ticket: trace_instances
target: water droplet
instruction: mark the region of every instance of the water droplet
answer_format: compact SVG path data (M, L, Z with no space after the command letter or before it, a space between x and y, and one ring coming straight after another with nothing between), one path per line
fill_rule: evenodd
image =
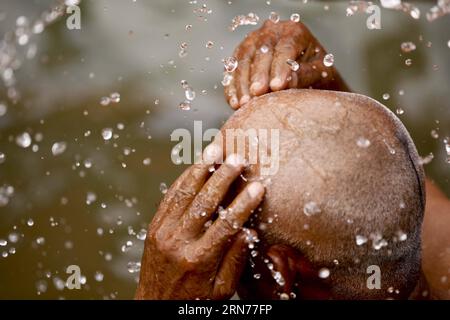
M0 117L5 115L7 112L7 107L4 103L0 103Z
M94 277L97 282L102 282L104 278L103 272L102 274L100 271L98 271L96 272L95 273Z
M146 229L141 229L136 236L137 239L142 241L146 239L147 233Z
M405 60L405 65L407 66L411 66L412 64L412 59L409 58Z
M294 71L294 72L298 70L300 66L295 60L289 59L285 62L288 64L292 71Z
M381 0L381 5L386 8L393 8L397 6L401 5L401 0Z
M53 283L55 287L58 291L60 291L64 290L65 286L65 282L61 279L58 277L54 277L53 279Z
M304 206L303 211L305 215L310 216L317 214L321 212L321 210L318 205L314 202L312 201L308 201Z
M360 246L364 244L368 241L367 237L360 235L356 235L356 243L359 247Z
M399 115L403 115L404 114L404 110L403 109L399 107L399 108L396 109L396 114Z
M427 156L423 157L420 157L419 163L422 165L425 165L430 163L434 158L434 155L431 151Z
M323 63L326 67L330 67L333 66L334 62L334 55L330 53L324 56Z
M275 12L271 12L269 16L269 19L274 23L278 23L280 19L280 18L279 14Z
M254 279L260 279L261 278L261 274L259 273L255 273L253 276Z
M408 41L410 42L404 42L401 44L401 48L402 52L407 53L411 52L415 50L416 50L416 45L412 42Z
M264 54L266 54L269 50L268 46L264 45L262 47L261 45L260 51Z
M232 80L233 80L233 76L229 73L228 72L224 72L223 80L221 82L224 87L229 86Z
M34 225L34 220L30 218L29 220L28 218L27 225L31 227L32 226Z
M229 30L231 31L235 31L239 26L248 25L255 25L259 22L259 18L255 13L251 12L246 15L241 15L235 16L232 20L230 27L229 25Z
M439 132L438 134L437 130L433 129L430 133L432 138L437 139L439 138Z
M179 108L184 111L189 111L191 109L191 105L189 101L184 101L179 104Z
M115 93L111 93L110 98L111 102L115 103L119 103L121 98L120 94L117 92L113 92Z
M127 269L129 273L137 273L139 272L141 267L141 263L139 262L130 261L127 265Z
M397 232L397 237L398 241L406 241L407 239L407 234L404 232L400 230L398 231Z
M111 101L110 97L102 97L100 100L100 105L104 106L108 106L111 102Z
M449 137L445 137L443 140L444 145L446 154L447 155L446 162L450 164L450 139Z
M327 268L321 268L318 273L318 275L321 279L325 279L329 277L330 275L330 270Z
M104 140L110 140L112 138L113 130L110 128L104 128L102 131L102 136Z
M288 294L286 293L281 293L280 296L280 300L289 300L290 298Z
M274 279L277 283L279 286L283 286L285 285L285 281L283 277L279 271L275 271L271 273L273 274L272 275ZM272 264L272 269L269 270L273 270L273 266Z
M8 237L9 241L12 243L17 243L17 242L19 239L19 234L14 232L13 232L9 234Z
M150 165L151 163L151 158L146 158L143 160L143 164L146 166Z
M238 66L238 61L236 58L231 56L232 57L228 57L224 59L223 60L224 68L226 72L234 72Z
M86 199L86 204L89 205L93 203L97 200L97 197L95 193L93 192L87 192Z
M300 15L298 13L294 13L290 16L290 20L294 22L299 22L300 20Z
M384 100L388 100L390 97L391 96L387 93L384 93L382 96L382 97Z
M185 97L187 100L188 101L193 101L195 99L196 95L195 91L189 86L185 89Z
M27 148L31 145L32 141L30 134L28 132L24 132L16 137L16 141L15 139L17 145L23 148Z
M67 143L65 142L55 142L52 146L51 150L53 155L56 156L60 155L65 152L65 151L67 147Z
M6 155L4 153L0 152L0 164L5 162L6 158Z
M160 192L163 194L166 194L168 190L168 189L167 185L163 182L161 182L160 185L159 190L160 188Z
M7 241L3 239L0 239L0 246L1 246L3 247L7 245Z
M205 46L207 46L205 47L209 49L212 48L214 46L214 42L212 41L208 41Z
M363 137L359 137L356 142L357 146L361 148L368 148L371 144L370 140L367 139Z

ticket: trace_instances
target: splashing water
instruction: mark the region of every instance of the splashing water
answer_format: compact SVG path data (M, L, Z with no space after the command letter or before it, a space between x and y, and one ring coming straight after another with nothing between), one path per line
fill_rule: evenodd
M36 46L33 41L36 35L41 34L46 28L60 19L66 13L66 8L74 3L79 4L80 0L72 1L59 0L51 9L44 11L37 20L31 21L26 16L19 16L16 21L16 25L15 29L9 32L4 32L4 37L0 41L0 75L3 81L4 88L7 88L7 97L16 104L20 99L20 93L16 86L17 83L16 74L22 66L24 60L29 59L33 59L36 55Z
M334 55L330 53L324 56L323 63L326 67L330 67L333 66L334 62Z
M252 25L257 25L259 21L259 18L255 13L251 12L246 15L241 15L235 16L232 20L230 27L229 25L229 30L231 31L235 31L239 26Z
M404 42L401 44L401 48L402 52L407 53L411 52L415 50L416 50L416 46L413 42L409 41L408 42Z
M356 142L357 146L361 148L368 148L371 144L370 140L367 139L363 137L359 137Z
M232 57L228 57L222 60L224 65L224 70L227 72L231 73L235 71L238 66L238 62L236 58L231 56Z
M431 8L430 9L426 14L426 17L429 22L431 22L446 15L450 13L450 0L438 0L436 5Z
M65 152L65 151L67 147L67 143L65 142L55 142L52 146L51 150L53 155L56 156L60 155Z
M290 16L290 20L293 22L297 22L296 23L300 21L300 15L298 13L294 13Z
M304 206L303 210L304 214L308 216L312 216L321 212L321 210L317 204L313 201L308 201Z
M280 18L279 14L275 12L271 12L269 16L269 20L271 20L274 24L275 22L275 24L279 22Z

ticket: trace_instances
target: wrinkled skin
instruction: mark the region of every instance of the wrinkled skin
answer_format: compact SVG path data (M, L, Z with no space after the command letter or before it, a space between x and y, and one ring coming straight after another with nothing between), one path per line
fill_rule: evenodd
M269 92L295 88L305 88L324 89L340 91L350 91L334 67L326 67L323 62L326 52L303 23L288 21L281 21L277 23L267 20L261 28L248 34L244 41L235 49L234 56L238 61L238 67L233 73L233 80L225 89L225 98L232 108L236 109L248 102L253 96L259 96ZM297 71L293 71L287 63L288 58L295 61L300 65Z
M144 250L140 279L135 299L229 299L238 288L240 297L247 299L280 299L283 293L297 299L326 299L330 297L329 283L318 278L318 271L296 250L284 245L258 248L259 256L250 258L248 239L256 237L256 231L242 228L263 198L264 190L261 184L254 182L246 187L232 202L232 214L223 220L216 217L214 213L225 198L232 183L244 169L244 165L233 160L234 165L224 163L211 175L211 164L221 159L222 150L211 152L211 148L206 148L203 163L191 166L176 180L165 196L149 228ZM323 66L323 58L326 52L303 24L290 21L281 21L276 24L267 20L261 28L249 34L237 48L234 55L238 60L238 67L233 73L233 80L225 89L225 98L232 108L237 109L255 96L290 88L312 88L342 91L350 91L334 67ZM450 257L439 255L446 243L450 243L445 228L448 224L436 222L449 220L450 205L448 199L427 180L428 190L423 238L424 273L410 299L431 298L450 299L447 284L442 283L436 271L447 270ZM300 68L294 73L286 62L288 58L300 63ZM281 285L273 279L272 271L279 271L284 281ZM251 273L245 267L249 258L254 265ZM431 292L428 298L421 295L429 284ZM203 225L210 219L215 220L207 230ZM257 273L261 274L261 280L257 281L252 277ZM267 53L260 51L263 46L267 47ZM237 228L232 227L236 220ZM270 263L274 267L269 270Z

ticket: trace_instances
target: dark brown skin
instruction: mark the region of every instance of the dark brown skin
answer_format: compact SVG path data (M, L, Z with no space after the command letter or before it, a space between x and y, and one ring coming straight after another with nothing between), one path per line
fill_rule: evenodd
M317 271L298 251L290 247L278 245L267 248L259 248L260 255L254 259L254 273L266 274L270 271L262 260L267 259L273 264L273 269L281 273L286 283L281 286L273 280L252 282L253 274L242 274L249 255L248 236L256 237L256 231L241 228L263 199L264 189L260 183L254 182L246 187L234 200L230 206L234 208L231 219L216 219L205 232L204 223L211 219L228 192L232 182L237 178L244 168L242 163L231 161L236 165L222 164L212 175L209 170L211 164L221 159L222 150L212 152L212 148L206 148L203 163L191 166L179 177L166 194L149 228L142 260L142 267L136 299L226 299L231 297L239 286L240 297L250 299L280 299L280 294L295 292L297 299L329 299L327 283L318 278ZM326 52L303 24L289 21L274 23L268 20L260 29L250 33L234 52L240 64L233 74L233 81L225 90L225 96L232 108L236 109L248 102L252 97L289 88L312 88L345 91L349 89L334 67L325 67L322 60ZM420 298L428 282L431 298L449 299L449 285L440 280L450 265L450 254L442 257L442 249L450 246L448 227L450 223L450 202L436 187L427 182L427 202L423 232L423 270L424 274L411 298ZM300 65L299 71L293 72L287 63L286 59L296 60ZM264 44L270 50L263 55L260 49ZM233 221L237 221L238 228L233 228ZM207 212L203 218L201 212Z

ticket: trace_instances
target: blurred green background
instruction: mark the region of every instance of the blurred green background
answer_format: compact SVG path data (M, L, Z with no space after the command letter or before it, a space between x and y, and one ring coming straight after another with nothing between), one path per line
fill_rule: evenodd
M103 0L84 0L81 4L81 30L68 30L64 16L18 49L20 65L14 73L21 98L14 101L4 84L0 84L0 240L0 269L0 298L57 299L61 298L106 299L127 299L133 297L138 275L133 265L140 260L143 243L139 233L149 223L161 198L160 183L170 184L186 167L173 164L170 155L175 142L169 138L175 128L185 128L193 132L193 120L203 120L203 129L219 128L232 113L223 98L222 75L222 59L230 55L246 33L257 28L274 10L284 19L297 12L327 50L335 55L335 64L353 90L377 99L393 110L401 109L405 112L399 116L410 132L421 155L434 154L434 159L425 166L427 173L450 196L450 166L447 162L443 140L450 132L450 17L446 16L430 23L424 15L435 2L415 2L423 15L417 20L404 13L385 9L381 11L381 30L367 30L365 12L346 17L347 1L251 0L247 1ZM0 37L14 31L19 16L34 21L55 2L48 0L0 0ZM68 276L64 271L71 264L79 265L84 278L81 290L69 290L62 285ZM232 33L227 29L235 15L255 12L261 18L258 26L242 26ZM190 111L183 111L177 106L185 98L180 82L186 79L197 94ZM120 93L120 102L102 106L100 99L115 92ZM65 141L67 148L61 155L52 155L52 144ZM401 52L400 44L407 41L413 41L418 49L410 53ZM26 131L31 139L27 148L20 147L16 140ZM102 131L111 127L114 136L109 140L103 140ZM187 56L179 57L181 42L187 42ZM389 94L389 100L383 100L383 94ZM205 3L207 10L198 10ZM411 66L404 64L409 57Z

